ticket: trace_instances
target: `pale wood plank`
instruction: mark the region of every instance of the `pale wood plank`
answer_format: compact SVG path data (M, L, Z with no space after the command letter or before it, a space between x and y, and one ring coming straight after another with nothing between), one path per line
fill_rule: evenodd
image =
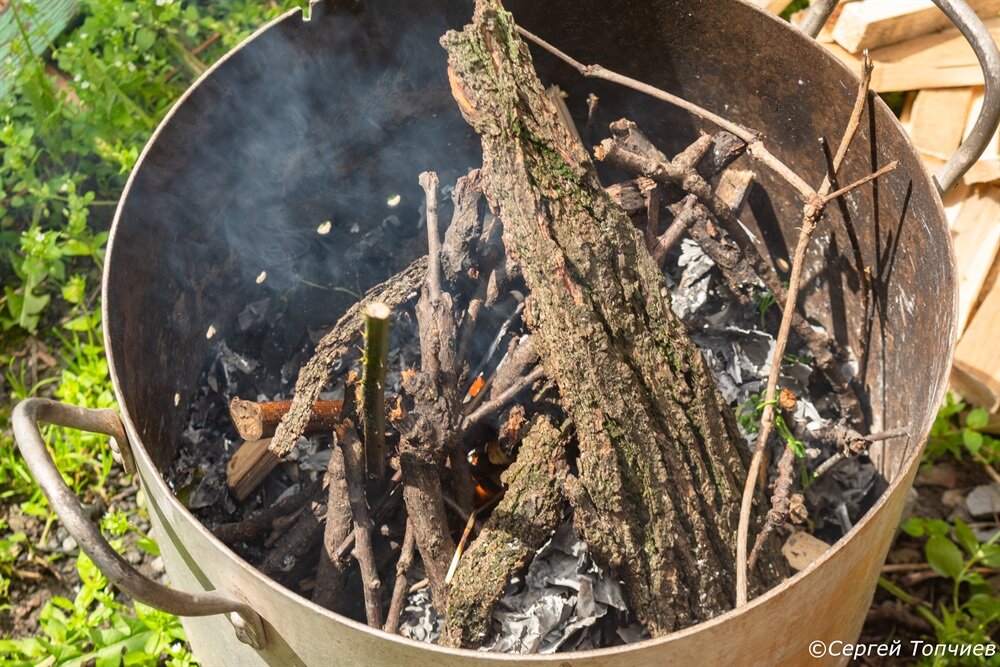
M862 0L844 8L832 32L833 39L850 53L857 54L866 48L871 49L882 47L945 29L951 26L950 20L929 0ZM966 0L971 8L985 18L996 16L1000 9L1000 0Z
M974 53L962 35L956 30L947 30L870 51L875 67L870 88L876 92L917 90L928 88L939 88L983 85L983 74ZM861 67L861 57L850 53L838 44L825 44L826 49L860 75ZM985 21L994 38L1000 41L1000 17Z
M920 91L916 96L910 112L910 135L914 145L922 155L927 155L940 159L947 159L959 146L965 133L968 115L976 89L969 87L958 88L928 89Z
M969 317L1000 248L1000 188L980 186L973 189L971 194L964 202L951 229L954 243L959 275L959 305L958 332L962 332L968 323Z
M747 0L751 3L774 14L779 14L790 4L791 0Z
M1000 322L1000 283L996 283L989 292L959 343L956 352L952 375L952 384L966 399L991 411L996 411L1000 406Z

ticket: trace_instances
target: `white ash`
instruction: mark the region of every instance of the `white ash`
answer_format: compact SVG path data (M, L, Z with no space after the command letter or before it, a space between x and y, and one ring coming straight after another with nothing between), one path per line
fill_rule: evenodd
M513 579L493 610L492 641L481 647L481 651L526 654L584 650L606 646L610 643L628 643L648 638L648 632L631 619L621 583L603 571L592 559L585 543L575 535L571 519L567 518L536 554L524 574ZM440 636L440 620L432 608L428 589L424 588L410 595L401 620L400 634L418 641L436 643Z
M524 576L513 580L493 611L493 642L481 648L485 651L526 654L581 650L606 645L601 639L597 621L617 610L617 618L625 618L628 611L621 584L602 570L591 558L586 544L576 536L570 520L565 520L552 537L537 553Z
M400 635L419 642L428 643L437 643L440 637L440 619L431 604L429 587L425 587L409 595L401 617L399 629Z
M683 269L677 285L672 287L672 308L679 317L686 318L693 314L706 302L712 278L710 271L716 265L694 240L684 239L681 243L681 249L678 264Z

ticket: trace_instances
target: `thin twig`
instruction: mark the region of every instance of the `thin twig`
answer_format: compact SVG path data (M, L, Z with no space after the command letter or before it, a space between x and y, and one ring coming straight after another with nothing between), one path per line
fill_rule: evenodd
M851 184L829 194L823 197L823 203L826 204L835 199L846 194L860 186L894 170L899 165L899 161L893 161L875 172L856 181Z
M827 472L850 455L844 449L836 453L821 464L813 473L813 479L818 478ZM861 437L860 439L870 443L900 437L907 436L909 433L908 429L901 428Z
M996 484L1000 485L1000 472L999 474L988 461L977 455L977 460L983 467L986 473Z
M751 157L768 167L797 190L806 202L815 198L817 192L812 188L788 166L771 153L763 144L757 132L726 119L689 101L650 85L612 71L600 65L586 65L576 60L541 38L518 25L517 31L527 39L574 68L585 77L602 79L634 90L681 108L698 117L708 121L740 138L747 143L747 150Z
M390 480L390 486L372 507L372 513L377 519L381 517L390 500L398 489L398 485L402 478L401 472L397 470ZM346 557L354 547L356 539L356 527L338 546L334 552L335 558L342 559Z
M807 198L803 213L803 220L793 257L792 270L781 320L771 358L771 366L766 390L764 394L765 402L757 442L744 487L737 533L736 578L736 608L745 605L748 600L748 563L747 554L750 518L755 485L768 438L774 425L777 383L797 301L805 255L813 231L824 208L823 198L829 193L849 146L857 131L868 95L872 69L872 62L865 53L863 72L854 107L832 164L832 172L828 173L815 197Z
M407 519L400 555L396 569L396 577L389 609L384 627L385 632L392 634L397 633L407 593L408 573L413 561L415 546L415 533L411 522Z
M381 582L378 575L371 537L371 522L365 492L364 451L350 420L346 420L338 429L338 441L343 451L345 474L347 481L349 498L355 526L355 546L354 553L359 565L362 580L366 617L370 627L381 628L383 624L381 605Z
M428 260L427 282L428 294L433 301L439 298L441 293L441 281L440 239L437 210L438 204L437 194L439 183L438 175L432 171L426 171L419 174L418 181L425 192L428 244Z
M454 513L459 518L465 522L473 521L472 522L476 530L481 530L482 526L476 517L475 513L467 511L451 496L443 493L442 499L446 507Z
M476 520L479 513L484 511L491 507L503 497L504 492L502 491L497 493L485 503L470 513L461 537L458 543L448 571L445 580L449 585L456 571L466 543L472 531L476 524Z
M537 380L544 376L544 369L539 365L528 374L497 396L484 403L480 407L465 418L462 429L463 431L501 409L517 396L521 392L529 387Z

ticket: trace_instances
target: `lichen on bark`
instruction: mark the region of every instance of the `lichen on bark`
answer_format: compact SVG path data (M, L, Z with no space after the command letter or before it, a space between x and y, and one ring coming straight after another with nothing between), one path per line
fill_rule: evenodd
M563 515L566 505L563 488L568 468L566 460L565 435L544 416L538 416L533 422L521 444L516 460L502 477L506 490L505 495L491 515L480 534L463 556L453 578L448 600L446 629L443 634L444 642L453 646L474 647L480 645L489 635L492 609L514 574L529 564L536 551L549 539Z
M481 137L484 155L483 190L492 209L503 220L506 251L519 263L530 294L525 316L547 375L556 381L579 442L578 477L569 477L565 486L578 529L598 560L624 578L638 617L655 636L717 615L733 606L735 536L740 494L749 456L730 411L712 382L703 358L671 310L665 280L625 212L610 199L599 182L591 157L560 119L536 75L529 50L517 34L513 19L496 0L477 0L473 24L443 36L453 94L465 118ZM766 553L758 572L773 580L775 559Z

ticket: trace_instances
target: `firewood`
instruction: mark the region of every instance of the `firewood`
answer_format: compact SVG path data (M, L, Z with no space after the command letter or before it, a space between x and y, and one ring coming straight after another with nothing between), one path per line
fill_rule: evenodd
M441 446L429 416L400 411L389 416L400 435L399 460L404 482L403 493L408 515L413 523L416 542L431 586L432 602L439 611L444 611L448 596L448 587L445 581L451 556L455 547L449 529L443 501L439 471L446 455ZM417 401L429 397L428 375L419 371L404 381L404 390Z
M280 463L280 459L270 452L268 448L271 438L267 438L244 442L235 452L226 466L227 485L231 493L237 502L244 502L263 481L272 470Z
M971 106L974 89L969 87L922 90L916 94L909 115L909 134L916 148L925 159L931 162L930 168L935 169L953 154L961 143L965 129L968 111Z
M235 452L227 465L227 485L237 502L245 501L281 461L269 448L275 427L291 405L291 401L257 402L249 401L234 397L230 404L230 414L232 422L246 442ZM341 412L342 401L316 401L304 433L311 434L330 430ZM256 434L263 434L263 438L250 438Z
M965 331L988 275L1000 250L1000 187L990 186L979 186L970 190L951 227L959 273L959 306L957 328L959 336Z
M276 542L259 567L264 574L281 583L288 585L301 579L308 565L314 562L314 546L321 537L326 513L326 501L314 497L306 505L298 520Z
M984 98L984 90L982 86L919 91L910 109L908 132L929 171L936 171L950 158L961 142L972 130L980 115ZM962 183L973 185L1000 182L1000 130L996 130L978 159L962 177Z
M348 563L337 557L336 549L351 532L352 515L345 473L343 451L341 447L334 446L326 472L327 490L326 517L321 549L312 596L312 601L333 611L343 613L349 604L344 595Z
M291 407L292 401L255 402L234 397L230 403L230 417L241 438L248 441L272 438L279 422ZM339 418L343 402L339 401L315 401L308 420L302 434L308 435L330 431Z
M734 580L733 552L737 502L747 465L733 418L714 386L701 356L667 302L665 282L634 225L603 191L591 160L549 105L511 18L495 1L479 1L472 25L442 38L449 55L449 76L460 111L481 137L484 155L483 186L492 209L503 219L507 251L519 263L530 293L527 321L547 375L557 381L564 407L578 429L580 477L567 479L566 487L577 525L598 560L625 578L637 615L654 636L718 614L731 606ZM691 529L677 531L678 519Z
M434 172L424 172L418 177L426 198L428 246L428 264L416 309L421 358L421 368L403 375L403 400L389 416L400 436L399 461L403 484L403 498L413 527L415 539L430 583L432 601L436 609L443 611L447 602L448 590L446 575L454 547L445 512L440 472L445 460L449 460L458 503L466 512L472 509L472 482L467 460L458 435L461 404L457 389L459 368L458 349L453 297L442 284L437 205L438 178Z
M280 517L292 514L315 497L320 488L320 481L304 486L299 492L283 498L254 516L240 522L217 525L212 532L221 540L227 544L231 545L237 542L256 539L264 535L272 528L272 523Z
M377 569L371 537L371 522L365 492L364 450L351 422L346 420L337 427L337 440L343 454L343 466L351 512L356 527L355 534L355 556L358 562L361 575L366 617L370 627L381 628L383 623L381 603L381 583Z
M864 0L845 5L834 26L832 34L835 41L852 54L857 54L866 49L873 49L893 44L951 27L951 20L930 0ZM970 8L984 18L995 16L1000 9L1000 3L996 0L967 0Z
M309 361L299 372L291 407L281 420L268 449L279 458L283 458L289 454L308 424L312 411L312 407L329 378L330 372L337 360L341 359L362 333L364 322L362 311L368 304L380 301L394 309L412 299L426 275L427 257L421 257L395 276L368 291L362 299L345 313L330 332L323 337Z
M452 219L445 233L441 249L441 264L445 278L454 288L470 280L470 272L476 273L480 271L483 257L478 248L484 229L484 220L479 211L482 198L479 170L475 170L458 179L452 193L453 209Z
M952 383L967 400L992 412L1000 410L1000 355L997 355L997 333L1000 329L1000 282L994 284L984 299L958 344L955 355L952 377Z
M782 12L791 2L791 0L750 0L751 3L771 13L778 14Z
M493 606L503 593L513 575L528 565L533 555L553 533L567 505L562 489L568 470L565 447L566 438L546 417L538 417L532 424L515 461L502 477L507 489L505 495L486 522L482 531L460 560L453 579L448 602L446 628L442 636L445 643L452 646L478 647L488 637Z
M982 86L984 82L982 69L974 52L964 36L957 30L946 30L892 45L871 50L870 55L876 66L871 85L873 92L901 91L964 86ZM862 69L862 56L852 54L838 44L826 44L826 48L859 76ZM984 21L995 39L1000 39L1000 17Z
M416 403L416 412L432 420L436 443L447 458L452 472L451 480L455 490L455 498L465 511L472 511L473 486L466 453L457 434L460 411L460 400L457 388L461 365L458 355L458 333L455 314L454 288L447 289L442 283L442 250L440 245L437 192L439 181L436 172L423 172L418 179L425 192L429 259L425 283L415 309L421 350L421 372L427 376L422 399ZM417 539L419 544L423 537L418 529Z
M408 586L408 578L409 570L412 564L415 548L415 537L412 523L408 520L405 527L405 532L400 554L396 569L396 577L386 621L383 630L394 635L398 630L401 616L405 603Z

